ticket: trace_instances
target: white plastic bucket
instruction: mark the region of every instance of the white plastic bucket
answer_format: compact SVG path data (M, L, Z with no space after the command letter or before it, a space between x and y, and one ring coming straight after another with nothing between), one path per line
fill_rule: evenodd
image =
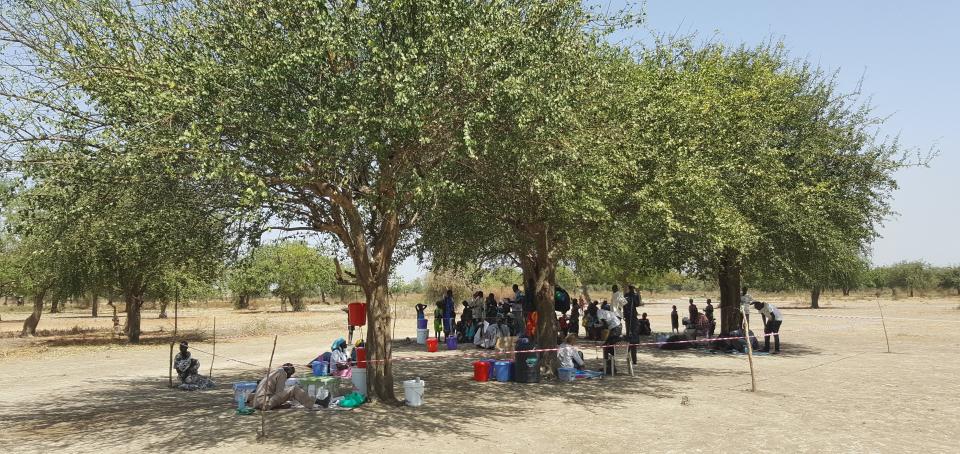
M429 334L429 330L427 329L418 329L417 332L417 343L421 345L425 344Z
M419 379L413 380L407 380L403 382L405 401L408 406L417 407L423 405L423 396L425 389L425 382Z
M366 375L367 369L353 368L351 380L354 388L357 392L365 396L367 395L367 379Z

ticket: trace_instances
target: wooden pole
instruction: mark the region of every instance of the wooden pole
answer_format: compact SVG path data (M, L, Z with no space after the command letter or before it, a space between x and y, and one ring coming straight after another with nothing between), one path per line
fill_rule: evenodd
M178 313L179 293L179 289L177 289L175 295L175 320L174 335L176 338L178 331Z
M213 319L213 338L212 355L210 363L210 369L208 375L208 377L212 379L213 367L216 354L216 316Z
M173 360L174 342L170 342L169 363L169 387L173 389L173 381L172 377L173 373Z
M747 318L745 313L742 313L743 322L744 328L744 338L747 344L748 357L751 376L751 392L756 392L756 383L754 366L753 361L753 356L752 343L749 334L750 334L749 321Z
M264 407L268 402L263 402L260 409L261 422L260 431L257 438L259 441L266 438L265 427L265 416ZM275 335L275 337L267 370L267 377L272 369L272 362L274 358L275 351L278 335Z
M888 335L886 329L884 316L882 311L882 307L879 300L878 299L877 303L881 318L887 349L887 353L891 353L891 352Z

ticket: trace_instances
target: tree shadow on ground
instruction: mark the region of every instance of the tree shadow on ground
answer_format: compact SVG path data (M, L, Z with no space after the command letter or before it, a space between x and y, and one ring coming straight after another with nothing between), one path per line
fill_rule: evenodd
M472 381L472 358L435 356L418 361L398 361L394 366L398 397L402 397L402 381L418 377L426 381L425 405L417 408L372 404L350 411L289 409L267 412L268 442L294 446L330 448L332 441L393 436L402 432L426 437L440 433L456 432L468 437L477 427L477 418L523 418L539 412L530 402L547 400L584 409L620 407L624 394L641 394L656 398L671 398L696 377L740 374L732 371L641 362L635 377L627 375L568 383L546 378L537 384ZM168 389L166 377L140 382L121 380L87 380L99 390L65 395L40 395L33 408L0 407L0 413L20 446L31 446L43 451L66 450L114 451L136 438L157 440L144 447L148 450L179 451L213 448L230 439L255 440L260 420L258 416L235 416L230 382L253 380L261 371L228 369L216 373L217 389L201 392L188 392ZM587 359L588 367L594 369L602 367L600 360Z

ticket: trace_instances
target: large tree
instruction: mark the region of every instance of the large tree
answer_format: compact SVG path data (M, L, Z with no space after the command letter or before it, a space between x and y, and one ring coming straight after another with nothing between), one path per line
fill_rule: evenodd
M395 402L392 376L388 290L391 269L416 221L430 186L444 183L437 164L469 139L462 107L486 102L497 70L510 71L512 51L533 55L522 46L540 46L526 35L558 26L548 20L551 11L575 8L576 2L453 3L439 0L401 0L373 3L293 0L155 2L136 5L112 0L73 2L45 0L16 5L4 22L16 40L46 63L47 70L78 89L118 133L142 136L160 153L192 155L203 161L192 170L201 174L223 176L247 186L245 201L261 204L283 221L280 228L328 233L340 242L352 262L356 281L368 301L368 344L371 358L370 389L375 397Z
M483 81L485 101L471 106L464 114L469 136L465 152L446 161L441 169L450 181L436 193L437 204L431 208L422 226L420 246L437 266L457 266L463 263L509 264L521 269L528 298L533 298L538 318L535 336L540 347L550 348L557 345L557 331L554 303L557 266L576 249L600 242L594 236L612 217L607 201L618 189L618 180L630 176L617 145L619 122L617 103L622 85L618 83L619 70L630 61L624 50L603 43L603 33L584 32L594 18L578 5L562 2L519 13L512 30L501 39L483 44L477 36L470 47L485 45L498 47L506 59L499 65L489 65L478 75ZM522 25L525 19L544 25L529 30ZM548 355L545 364L555 366L554 355Z
M657 250L663 252L661 262L717 279L721 289L721 332L728 332L741 324L737 309L743 269L783 275L814 272L832 252L863 249L876 235L876 225L889 213L888 201L895 184L891 174L902 162L896 159L897 143L876 141L874 128L881 122L852 94L839 92L833 77L804 62L791 59L781 45L729 48L715 43L700 47L683 42L662 44L645 52L638 68L648 87L634 134L636 150L657 149L659 154L641 153L638 158L640 176L636 181L664 181L664 185L639 185L629 193L648 198L653 187L655 203L645 205L669 214ZM647 231L624 234L643 237Z

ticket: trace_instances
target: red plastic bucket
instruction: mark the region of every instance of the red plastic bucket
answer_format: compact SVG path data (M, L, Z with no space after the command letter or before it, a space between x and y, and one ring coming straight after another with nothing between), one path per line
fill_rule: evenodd
M348 325L353 326L364 326L366 323L366 303L354 302L349 304L348 305Z
M490 363L486 361L477 361L473 363L474 369L474 380L480 382L487 382L489 378L490 372Z
M437 352L438 348L438 339L436 338L430 338L426 340L427 351L430 352Z
M366 355L366 351L364 347L356 347L357 368L367 368Z

